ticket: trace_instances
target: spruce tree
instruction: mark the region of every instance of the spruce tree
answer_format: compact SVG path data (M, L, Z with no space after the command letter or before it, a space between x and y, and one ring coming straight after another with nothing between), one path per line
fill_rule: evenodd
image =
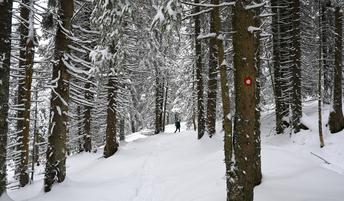
M118 87L118 79L116 75L112 74L113 75L109 75L108 82L108 100L107 98L108 104L107 108L106 129L106 143L104 149L104 157L107 158L113 155L117 152L119 144L118 145L117 136L117 120L116 103L116 99Z
M256 132L256 115L257 100L256 96L257 90L257 84L256 82L259 59L256 55L259 49L260 31L256 20L259 15L259 10L260 6L255 5L255 1L250 1L238 0L233 8L234 14L232 19L233 35L234 65L234 77L235 99L235 110L233 139L235 160L235 176L237 177L237 181L234 185L238 186L237 192L229 195L231 197L226 200L245 201L253 201L253 188L256 183L256 171L254 167L256 154L255 136Z
M29 154L29 146L30 124L31 91L32 78L33 72L34 46L34 20L33 1L29 0L23 0L20 9L20 16L21 20L19 29L20 31L20 50L19 71L23 78L19 78L18 95L18 106L21 108L18 112L18 116L17 129L19 133L18 136L18 152L20 153L19 178L20 186L23 187L29 182L28 168Z
M198 126L197 124L198 132L198 139L200 139L203 137L205 130L205 124L204 99L203 90L204 92L203 85L203 78L202 73L203 75L202 54L202 47L201 40L200 40L196 38L200 35L201 29L201 23L199 14L200 10L200 6L196 6L194 9L194 13L196 14L194 17L194 30L195 34L194 35L195 50L196 64L195 62L196 70L196 80L197 102L197 118ZM197 4L199 3L199 0L194 0L194 3Z
M341 131L344 127L344 119L342 109L342 39L343 31L342 33L343 19L343 12L342 8L338 6L335 9L335 46L336 44L335 53L334 85L333 88L333 102L332 106L334 110L330 112L329 119L329 128L332 134Z
M52 88L51 96L50 115L50 121L48 143L48 147L46 155L46 165L44 183L44 191L49 192L56 181L60 183L64 181L66 176L66 159L67 149L66 145L67 133L68 111L69 89L68 81L70 76L67 69L68 58L67 54L70 50L69 46L70 42L70 38L69 38L71 27L71 20L74 10L74 0L62 0L57 3L58 8L57 12L59 23L56 31L55 42L55 60L58 61L53 64L53 72L52 79L56 87Z
M11 0L0 1L0 28L1 26L0 33L0 104L1 102L0 111L0 165L0 197L6 190L6 177L7 173L6 163L7 141L8 139L7 134L8 130L8 126L7 119L8 115L9 89L9 78L10 68L11 60L10 62L11 54L11 35L12 19L12 15L13 1Z

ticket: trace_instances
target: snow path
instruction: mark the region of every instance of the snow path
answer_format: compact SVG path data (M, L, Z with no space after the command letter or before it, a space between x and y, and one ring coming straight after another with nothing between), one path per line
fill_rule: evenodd
M51 192L46 194L42 192L42 181L38 181L27 187L8 193L16 201L144 201L225 201L225 170L223 160L223 135L217 134L212 140L205 136L203 140L197 141L195 132L182 130L181 133L173 134L174 127L169 124L165 134L157 135L122 144L118 153L114 156L107 159L101 158L101 152L94 154L82 154L68 158L68 178L64 183L56 185ZM262 157L263 162L262 166L264 179L262 184L255 189L255 201L344 201L344 176L323 167L323 162L316 159L308 158L287 146L280 145L276 146L271 142L263 144Z

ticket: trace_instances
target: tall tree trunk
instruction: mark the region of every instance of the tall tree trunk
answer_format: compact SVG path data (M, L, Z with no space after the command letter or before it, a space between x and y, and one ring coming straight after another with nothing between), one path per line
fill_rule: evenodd
M34 17L32 12L29 8L33 9L33 3L29 0L22 0L22 4L20 8L20 16L21 20L20 25L20 52L19 69L23 71L23 78L19 80L18 93L18 104L23 110L18 110L18 118L17 129L19 133L17 143L19 144L18 149L19 154L20 152L19 171L19 182L21 187L24 187L29 181L28 167L29 155L29 146L30 124L31 91L32 75L33 71L34 47L34 29L33 25Z
M300 0L293 0L293 55L293 65L292 72L293 76L292 77L293 81L292 102L292 125L295 133L299 132L300 128L302 113L301 80L301 52L300 39L301 41L300 32Z
M322 75L322 71L324 60L323 49L323 25L322 21L323 17L323 10L321 4L321 0L319 0L319 45L319 58L318 77L318 130L319 134L320 148L324 147L324 142L322 128Z
M332 18L332 8L331 1L329 0L323 0L321 4L321 11L322 25L321 23L323 33L322 34L322 43L323 59L322 63L323 63L322 69L323 67L323 77L324 75L323 81L324 85L323 86L324 89L323 94L323 103L326 104L330 104L331 102L332 90L332 77L333 79L332 72L332 61L331 63L333 50L332 49L331 37L333 36L331 28Z
M124 130L125 126L125 121L122 116L122 119L120 121L120 130L119 134L120 136L120 141L124 141L125 139L125 128Z
M116 104L116 96L118 85L117 81L118 82L116 77L112 76L110 76L108 82L108 103L107 114L107 118L106 123L107 121L106 132L106 144L104 150L104 157L106 158L111 156L117 152L118 148L117 135L116 131L117 131L116 125L117 121Z
M197 116L196 108L197 104L196 106L196 100L193 98L192 101L192 120L193 130L196 131L197 131L197 124L196 120ZM194 64L192 67L193 72L192 74L192 78L193 82L192 83L192 97L195 97L196 97L196 93L197 93L195 88L196 82L195 84L196 80L196 67Z
M335 10L335 46L336 44L335 53L335 59L334 80L333 103L333 110L330 114L329 119L329 128L332 134L340 131L343 130L344 126L344 119L342 109L342 37L343 15L342 10L340 7L336 7Z
M166 119L167 105L168 93L169 87L168 89L168 84L166 81L166 85L164 91L164 104L163 113L163 117L162 124L163 132L165 131Z
M130 120L131 128L131 132L134 133L136 132L135 120L137 119L136 112L137 112L136 110L138 106L137 100L135 96L135 93L133 88L132 87L130 91L131 95L131 99L133 104L132 106L134 109L135 110L131 109L130 114Z
M203 137L205 130L205 113L204 109L203 82L203 78L202 73L203 75L202 54L202 46L201 41L196 38L200 35L201 29L201 23L199 15L194 15L195 39L194 37L195 45L196 67L196 80L197 84L196 88L197 92L197 115L198 139L200 139ZM200 7L196 5L194 13L199 13L200 11ZM194 3L197 4L199 3L199 0L194 0Z
M230 101L228 80L227 69L227 64L225 60L224 53L224 48L223 41L219 39L222 25L219 8L218 7L211 10L211 17L214 19L210 22L214 23L212 25L216 34L216 43L218 51L218 58L217 63L220 67L220 79L221 91L222 103L223 117L224 139L224 146L225 156L226 172L227 194L227 200L229 200L231 196L237 190L233 184L236 179L235 175L233 171L233 162L232 158L233 150L232 125L232 120L230 113ZM211 3L215 5L219 5L219 0L212 0Z
M136 122L132 119L134 119L134 115L132 113L130 116L131 118L131 122L130 120L131 126L131 132L134 133L136 132L135 123Z
M261 48L262 46L260 42L261 41L260 36L261 31L256 31L255 34L254 46L256 50L255 53L255 59L256 77L256 92L255 98L256 96L255 115L255 125L254 142L255 146L254 161L254 184L255 186L260 184L262 180L261 159L261 133L260 129L261 123L260 124L261 111L260 104L261 98L260 93L261 87L260 83L261 77L261 59L260 61L261 53ZM258 17L254 17L255 27L260 27L261 25L261 19ZM260 8L257 8L256 15L257 16L259 16L260 12L261 12ZM261 3L262 1L258 0L260 1L256 1L256 3Z
M86 105L85 107L84 118L84 144L83 146L85 151L87 152L91 152L92 148L91 131L91 111L92 107L90 105ZM85 98L87 102L91 103L93 98L91 90L91 83L89 82L88 81L85 85L85 90L86 90L85 94Z
M218 58L217 39L216 37L212 37L210 38L209 47L209 62L208 83L208 90L207 111L207 130L210 137L211 137L215 134L216 130L215 126L216 122L216 107L217 91L218 67ZM210 24L210 33L216 33L216 29L214 21L214 12L211 13Z
M82 127L82 118L81 107L83 106L79 105L77 107L77 118L76 116L77 126L78 142L78 152L80 153L84 151L84 143Z
M247 8L245 7L256 2L252 0L248 1L240 0L236 2L234 9L234 14L232 20L232 26L235 32L233 36L234 60L234 73L235 95L235 106L236 112L234 120L234 153L236 160L235 169L238 180L235 186L239 186L236 193L231 194L228 200L253 201L253 188L256 182L256 174L255 169L251 166L255 163L256 149L255 138L256 130L256 111L257 101L256 97L257 93L257 87L256 83L258 62L256 55L259 48L259 31L257 31L255 27L257 24L256 19L259 15L258 8L256 13L254 9Z
M70 77L65 62L68 62L65 57L66 53L70 51L68 45L71 44L67 35L71 29L71 19L73 15L74 7L74 0L61 0L59 3L59 7L58 14L62 24L58 25L55 40L55 61L57 61L53 66L53 73L52 80L56 81L56 87L52 89L51 98L50 115L50 124L49 128L50 134L48 138L48 144L44 184L44 191L49 192L56 181L60 183L64 181L66 174L66 168L65 164L66 160L66 142L67 132L68 110L69 88L68 82Z
M0 38L0 100L1 104L0 109L0 162L0 197L6 190L6 163L7 139L8 125L7 121L8 113L9 86L10 59L11 55L11 38L12 16L12 12L13 0L8 0L0 2Z
M273 43L273 58L274 80L274 84L275 84L274 88L275 104L276 126L276 133L281 135L284 131L283 120L283 109L284 109L282 97L281 67L280 60L280 50L281 46L280 42L281 38L280 33L281 32L280 27L280 7L279 1L275 0L277 1L271 1L272 11L274 14L272 17L272 21Z
M39 144L38 137L39 133L38 132L37 125L38 107L38 92L36 89L35 94L35 105L34 122L34 128L33 130L34 132L32 148L32 156L31 173L31 181L35 180L34 179L35 164L39 165L38 161L39 157L39 149L38 142Z
M156 75L155 86L156 90L155 105L155 134L162 132L162 116L163 110L162 112L163 100L163 84L161 80L161 73L159 68L156 63L155 66Z

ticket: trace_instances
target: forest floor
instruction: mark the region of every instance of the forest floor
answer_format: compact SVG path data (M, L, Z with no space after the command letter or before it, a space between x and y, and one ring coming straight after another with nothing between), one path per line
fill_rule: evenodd
M201 140L196 140L196 132L184 129L186 124L182 124L181 133L173 133L174 125L168 125L165 133L153 136L144 136L137 132L127 137L127 141L121 144L119 152L113 157L106 159L102 158L101 150L94 154L84 153L67 158L67 178L64 183L56 185L51 192L43 194L42 169L36 181L27 187L10 191L8 200L23 201L143 201L224 201L226 196L225 189L225 174L223 146L223 133L219 132L214 138L210 139L206 136ZM326 146L320 150L317 129L316 102L305 105L303 122L311 129L294 135L273 135L274 117L273 112L264 112L262 116L262 162L263 180L262 184L255 188L255 201L344 201L344 132L332 135L328 133L328 129L324 126ZM324 123L328 116L328 109L324 109ZM325 163L320 157L326 159L330 164ZM221 131L221 125L217 125L218 131Z

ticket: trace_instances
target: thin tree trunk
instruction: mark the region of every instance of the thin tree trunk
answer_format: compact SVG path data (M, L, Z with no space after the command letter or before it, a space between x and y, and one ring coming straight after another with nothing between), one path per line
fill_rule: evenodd
M135 113L136 114L137 102L134 92L133 88L131 88L130 93L131 93L131 97L133 105L132 106L135 110L134 112L133 109L131 109L130 114L130 120L131 128L131 132L134 133L136 132L136 128L135 123L136 117Z
M68 33L71 29L71 19L73 15L74 7L74 0L61 0L59 3L59 9L58 14L62 24L58 26L55 38L55 59L58 63L54 63L52 80L56 80L56 88L53 88L51 93L50 120L51 122L49 127L50 135L48 138L48 143L47 156L44 183L44 191L49 192L56 181L60 183L64 181L66 174L66 168L65 164L66 160L66 152L67 148L66 145L68 112L69 87L68 82L70 76L67 70L67 67L64 60L65 53L69 52L69 46L70 42L67 36Z
M155 86L156 90L155 105L155 134L162 132L162 106L161 102L163 102L163 97L161 97L162 93L161 92L162 84L161 77L160 79L161 73L156 63L155 66L156 75Z
M211 137L215 134L216 130L215 126L216 122L216 107L217 91L218 67L218 59L217 38L213 36L210 40L209 45L209 62L208 83L208 90L207 111L207 130L210 137ZM214 12L211 12L210 23L210 32L212 33L216 33L216 29L214 21Z
M254 47L256 49L255 53L255 57L256 79L256 92L255 98L256 96L255 113L255 125L254 142L255 146L254 163L254 185L256 186L260 184L262 180L261 159L261 133L260 129L261 123L260 124L261 111L260 104L261 98L260 93L261 87L260 83L261 77L261 59L260 61L261 53L261 48L260 37L261 31L257 31L255 34ZM254 24L255 27L260 27L261 25L261 21L259 17L254 17L255 26ZM256 15L257 16L259 16L260 10L260 8L256 8L258 9ZM256 1L256 3L261 3L261 1L259 0L260 1Z
M331 7L331 1L329 0L323 0L321 4L321 14L322 22L321 27L322 25L322 43L323 59L322 63L323 79L323 89L324 87L323 96L323 103L325 104L329 104L331 103L332 89L332 78L331 59L331 52L333 52L331 45L330 46L331 42L330 38L332 35L330 27L331 27L331 14L332 16Z
M202 73L203 75L202 54L202 46L201 41L196 38L200 35L201 29L201 24L199 15L194 15L195 39L194 37L195 45L196 67L196 80L197 84L196 88L197 92L197 109L198 139L200 139L203 137L205 130L205 114L204 107L203 84L203 80ZM199 14L200 10L200 6L196 6L194 12ZM199 0L194 0L194 3L197 4L199 3Z
M18 152L20 153L19 172L19 182L21 187L23 187L29 183L28 165L29 157L29 145L30 123L31 92L32 75L33 71L34 45L34 30L33 24L34 18L32 11L29 9L33 7L33 3L29 0L23 0L20 9L20 15L21 19L20 26L20 52L19 69L24 70L24 78L19 80L18 95L18 105L22 106L23 110L18 111L18 118L17 129L20 133L18 135Z
M324 59L323 50L323 43L322 45L323 39L323 32L322 15L325 14L321 11L323 11L321 4L321 0L319 0L319 30L320 28L319 35L319 60L318 79L318 127L320 144L320 148L324 147L324 143L322 127L322 83L322 71Z
M83 106L79 105L77 107L77 115L76 119L78 123L77 123L78 139L78 145L79 151L78 149L79 153L80 153L84 151L85 151L84 148L84 141L83 137L84 135L82 129L82 118L81 107Z
M226 200L245 201L253 201L253 188L256 183L256 174L255 170L252 166L255 162L256 150L255 143L256 125L257 87L256 83L258 62L256 55L259 49L258 47L259 41L259 31L256 31L254 27L257 25L256 18L259 14L258 9L246 9L245 6L250 5L256 1L250 1L238 0L234 7L234 14L232 20L233 29L235 33L233 36L234 60L235 107L234 130L234 141L235 169L238 180L235 185L238 188L236 193L230 194L230 198Z
M343 20L342 22L343 15L342 10L340 7L336 7L335 12L335 23L336 27L335 32L336 32L335 39L336 48L335 49L335 58L334 81L333 104L333 112L332 110L329 116L329 128L332 134L340 131L343 130L344 126L344 119L342 109L342 26Z
M272 17L272 21L273 43L273 58L274 80L274 85L275 83L274 90L275 105L276 125L276 133L281 135L284 131L283 120L283 113L282 92L281 74L280 57L280 9L278 1L271 1L272 11L274 14Z
M163 114L163 118L162 123L163 133L165 130L166 118L166 114L167 110L166 112L167 106L168 93L169 87L168 89L168 84L166 81L166 84L164 92L164 103Z
M292 70L293 78L292 111L292 125L295 133L299 132L300 128L302 113L301 80L301 48L300 43L301 39L300 34L300 0L293 0L293 55L293 68Z
M120 141L124 141L125 139L125 128L124 130L125 126L125 122L122 116L122 119L120 121L120 132L119 133L120 137Z
M105 158L109 157L113 155L117 152L118 148L117 136L116 129L117 131L116 125L117 121L116 106L116 92L118 87L117 84L118 84L116 79L118 79L113 76L110 76L108 82L108 103L107 114L107 118L106 123L107 121L106 132L106 144L104 150L104 156Z
M197 117L196 108L197 110L196 105L196 100L193 98L192 101L192 120L193 130L196 131L197 131L197 124L196 119ZM195 97L196 97L195 81L196 77L195 78L196 74L196 68L194 64L192 67L193 72L192 75L192 81L193 79L192 86L192 97Z
M212 21L216 35L218 53L218 57L217 64L220 65L220 80L222 103L223 117L224 139L225 162L226 166L226 172L227 194L227 200L229 200L232 194L237 190L234 184L236 179L235 175L233 171L233 157L232 159L233 151L232 124L232 119L230 113L230 101L228 80L227 69L227 64L225 60L224 53L224 48L223 41L219 39L220 34L222 25L219 8L214 8L211 12L211 16L214 17ZM218 5L220 0L212 0L212 4Z
M11 38L12 16L12 10L13 2L14 1L10 0L0 2L0 38L0 102L2 103L0 107L0 161L0 197L6 190L6 174L7 176L6 163L7 139L8 125L7 121L8 113L9 86L10 61L11 53Z
M34 179L35 164L38 163L39 151L38 144L37 146L38 140L38 133L37 124L38 106L38 92L36 89L35 94L35 106L34 123L34 135L32 149L32 156L31 173L31 181L35 180Z
M92 107L88 105L85 106L84 121L84 145L83 145L85 152L91 152L92 148L91 131L91 111ZM89 82L88 81L85 85L85 90L86 90L85 94L85 98L87 102L91 103L93 98L91 90L91 83Z

